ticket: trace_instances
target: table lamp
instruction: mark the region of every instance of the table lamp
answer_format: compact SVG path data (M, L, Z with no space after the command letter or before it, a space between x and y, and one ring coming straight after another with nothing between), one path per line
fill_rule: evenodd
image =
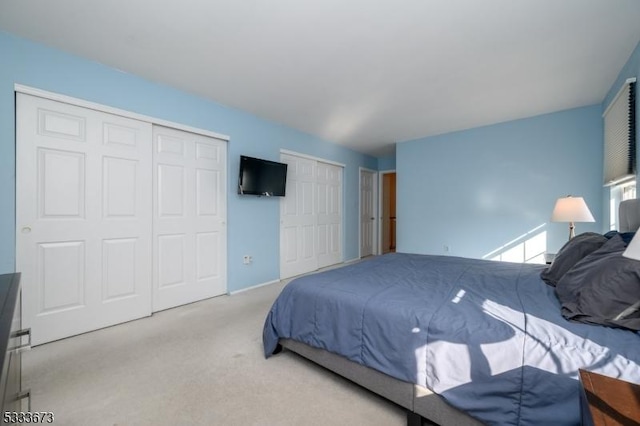
M596 222L583 198L570 196L559 198L556 202L551 218L551 222L569 222L569 240L575 236L575 222Z

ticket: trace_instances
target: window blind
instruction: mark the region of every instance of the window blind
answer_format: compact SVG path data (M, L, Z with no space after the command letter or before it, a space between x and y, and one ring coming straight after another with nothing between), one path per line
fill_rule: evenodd
M627 80L618 94L604 112L604 186L610 186L634 178L636 174L636 130L635 107L635 78Z

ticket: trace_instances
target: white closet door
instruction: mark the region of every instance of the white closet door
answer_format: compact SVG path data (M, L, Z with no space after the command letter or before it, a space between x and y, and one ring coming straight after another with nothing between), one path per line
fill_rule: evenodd
M31 328L33 345L39 344L145 316L151 313L151 186L151 124L23 94L18 94L16 125L16 269L23 274L23 326Z
M282 279L313 271L318 268L318 262L316 254L315 243L317 218L314 193L316 182L316 161L281 153L281 161L288 164L287 177L286 196L281 200L280 257L280 274Z
M320 268L336 264L342 261L342 229L341 225L342 219L342 167L325 163L317 162L317 212L318 216L317 221L317 242L316 249L318 260L318 267Z
M363 257L374 254L375 220L375 188L374 183L375 177L375 173L370 171L361 169L360 174L360 225L361 229L360 236L361 241L360 248L360 256Z
M226 261L226 142L221 140L154 125L153 131L154 159L154 225L153 234L154 242L153 257L154 261L153 280L153 312L227 293Z

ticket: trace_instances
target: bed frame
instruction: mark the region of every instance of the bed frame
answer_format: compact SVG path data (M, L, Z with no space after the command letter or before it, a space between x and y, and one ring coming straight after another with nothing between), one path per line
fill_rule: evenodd
M288 339L281 339L275 353L279 352L284 348L312 361L399 405L407 410L407 426L431 425L452 426L481 426L481 422L465 413L451 406L441 397L425 387L402 381L327 351L309 346L300 342ZM622 232L635 231L640 228L640 199L622 201L619 206L619 220L618 229Z
M424 387L396 379L390 376L327 351L309 346L300 342L288 339L280 339L278 347L274 353L278 353L284 348L312 361L325 368L399 405L407 410L407 426L436 425L449 426L480 426L482 423L448 404L443 398Z

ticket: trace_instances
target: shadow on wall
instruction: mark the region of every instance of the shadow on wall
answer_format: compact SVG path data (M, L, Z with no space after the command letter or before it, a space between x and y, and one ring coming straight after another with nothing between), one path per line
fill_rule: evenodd
M546 223L543 223L499 247L484 255L481 259L511 262L545 264L545 255L547 244L547 238Z

